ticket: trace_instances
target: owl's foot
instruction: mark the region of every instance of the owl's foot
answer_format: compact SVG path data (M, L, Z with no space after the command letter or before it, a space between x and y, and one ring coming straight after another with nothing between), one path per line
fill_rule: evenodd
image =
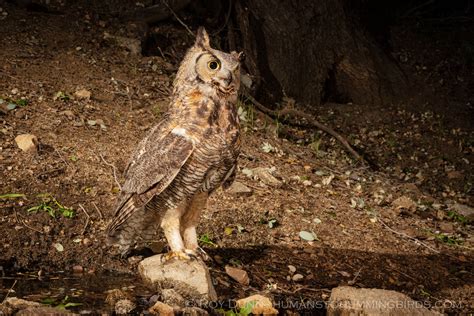
M203 261L207 261L211 258L210 257L201 247L197 247L196 252L198 257L199 256Z
M173 259L183 260L184 261L196 259L196 255L192 253L190 253L186 250L184 251L171 251L162 256L162 261L165 262L169 261Z

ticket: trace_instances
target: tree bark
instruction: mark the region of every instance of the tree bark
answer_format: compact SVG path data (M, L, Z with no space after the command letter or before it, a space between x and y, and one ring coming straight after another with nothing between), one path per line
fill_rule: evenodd
M235 4L237 21L241 31L242 45L247 56L246 66L250 74L254 76L258 91L258 96L271 103L280 101L282 96L286 95L306 104L317 105L327 102L367 104L372 105L386 104L396 102L406 89L407 85L404 75L394 60L382 50L366 31L358 19L350 0L284 0L237 0Z

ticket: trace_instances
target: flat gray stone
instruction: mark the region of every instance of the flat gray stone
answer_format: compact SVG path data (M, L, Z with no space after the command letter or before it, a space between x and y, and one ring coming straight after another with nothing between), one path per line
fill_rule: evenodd
M467 205L462 204L458 203L453 203L455 204L448 205L450 209L454 211L460 215L464 216L469 222L474 222L474 208Z
M138 270L144 282L152 289L160 291L172 289L186 300L192 300L198 302L213 301L217 301L217 295L213 286L208 268L201 260L182 260L172 259L163 263L162 257L164 256L161 254L144 259L138 266ZM168 302L164 300L165 303L173 305L178 302Z
M253 192L251 188L248 187L242 183L237 181L234 181L230 187L226 190L226 192L234 195L243 196L248 196L252 195Z
M332 290L327 309L327 316L354 316L358 315L371 316L403 316L407 315L420 316L427 316L442 315L434 311L431 311L424 307L422 303L413 300L404 294L394 291L378 289L363 289L346 286L340 286Z

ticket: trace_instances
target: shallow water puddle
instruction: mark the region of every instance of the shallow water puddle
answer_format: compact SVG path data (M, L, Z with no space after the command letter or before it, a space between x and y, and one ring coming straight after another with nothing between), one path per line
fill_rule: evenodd
M91 275L83 274L71 275L61 274L38 277L36 274L19 273L12 276L6 275L0 278L0 303L7 297L15 297L42 303L50 306L57 307L64 306L69 310L84 313L111 312L114 308L106 303L107 291L114 289L119 289L130 294L138 305L137 308L138 311L146 309L147 300L153 293L149 290L134 276L123 274L111 274Z

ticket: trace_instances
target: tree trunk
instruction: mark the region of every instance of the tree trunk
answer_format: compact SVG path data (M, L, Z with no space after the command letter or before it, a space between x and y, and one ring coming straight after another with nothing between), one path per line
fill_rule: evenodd
M258 96L272 103L280 101L283 94L294 98L299 102L316 105L327 102L367 104L376 105L396 102L407 86L405 77L395 61L383 51L365 30L357 17L357 8L349 5L353 0L284 0L236 0L235 6L237 19L242 35L242 45L247 56L246 67L255 78L258 90Z

